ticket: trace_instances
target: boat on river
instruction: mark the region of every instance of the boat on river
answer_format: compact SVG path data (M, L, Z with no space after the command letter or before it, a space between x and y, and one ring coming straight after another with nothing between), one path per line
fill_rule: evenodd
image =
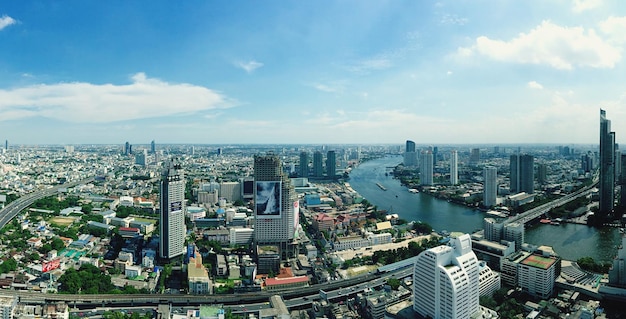
M377 183L375 184L381 189L385 191L388 189L382 185L383 184Z

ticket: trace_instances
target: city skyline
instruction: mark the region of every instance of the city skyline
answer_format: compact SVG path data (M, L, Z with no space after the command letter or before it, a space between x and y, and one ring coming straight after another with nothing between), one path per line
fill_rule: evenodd
M472 2L329 2L325 4L269 1L261 7L251 2L237 4L194 1L182 5L163 2L151 3L148 11L142 3L74 3L68 6L55 3L25 4L20 2L8 3L0 9L0 136L16 144L109 144L130 139L148 142L213 144L232 143L398 143L410 138L418 144L429 143L597 143L597 109L602 108L612 115L614 127L626 126L626 92L621 85L626 79L623 53L626 46L626 8L616 1L579 0L571 2L549 2L507 3L488 1L479 6Z

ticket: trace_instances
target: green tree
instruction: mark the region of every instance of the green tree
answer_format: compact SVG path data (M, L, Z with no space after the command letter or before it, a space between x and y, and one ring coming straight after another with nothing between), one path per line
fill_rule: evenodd
M394 290L398 290L401 284L400 280L395 278L390 278L387 280L387 284Z

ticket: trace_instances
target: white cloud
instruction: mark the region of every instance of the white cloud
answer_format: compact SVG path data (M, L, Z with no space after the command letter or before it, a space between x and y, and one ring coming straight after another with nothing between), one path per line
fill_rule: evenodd
M600 22L599 26L601 31L609 36L611 40L615 41L617 43L626 43L626 16L624 17L609 17L607 20Z
M445 73L449 76L453 74L453 72L449 70L450 71L448 71Z
M563 27L544 20L540 25L527 33L521 33L515 38L508 41L496 40L483 36L477 38L474 46L470 48L459 48L456 53L461 57L469 57L475 52L499 61L527 64L549 65L554 68L568 70L577 67L612 68L621 60L621 48L613 46L597 35L593 29L586 30L581 27Z
M602 0L574 0L574 6L572 7L572 11L576 13L578 13L589 10L594 9L602 5Z
M539 90L543 89L543 86L537 82L535 81L531 81L527 83L527 86L532 89L539 89Z
M382 70L390 68L392 65L391 59L383 55L383 56L367 59L362 60L357 62L350 66L349 65L347 69L355 73L363 74L367 74L371 72L371 71Z
M443 15L440 21L440 24L445 25L458 25L462 26L466 24L469 20L466 18L461 18L456 15L452 14L446 14L444 15Z
M2 15L0 18L0 30L2 30L7 27L16 23L16 20L11 17L6 15Z
M145 73L138 73L132 76L132 83L127 85L101 84L95 84L80 82L33 85L9 89L0 89L0 119L5 120L38 116L70 122L85 123L101 123L189 114L219 108L227 107L225 97L207 88L184 83L168 83L158 79L146 77Z
M250 60L252 61L244 62L239 62L235 64L238 67L246 71L247 73L251 73L257 69L263 66L264 66L264 64L260 62L254 61L256 60Z

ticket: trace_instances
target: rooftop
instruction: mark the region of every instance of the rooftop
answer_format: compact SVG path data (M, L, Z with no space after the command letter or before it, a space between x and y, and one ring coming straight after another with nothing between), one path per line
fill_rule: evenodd
M551 267L556 261L556 258L544 257L537 255L530 255L519 263L530 266L543 269L547 269Z

